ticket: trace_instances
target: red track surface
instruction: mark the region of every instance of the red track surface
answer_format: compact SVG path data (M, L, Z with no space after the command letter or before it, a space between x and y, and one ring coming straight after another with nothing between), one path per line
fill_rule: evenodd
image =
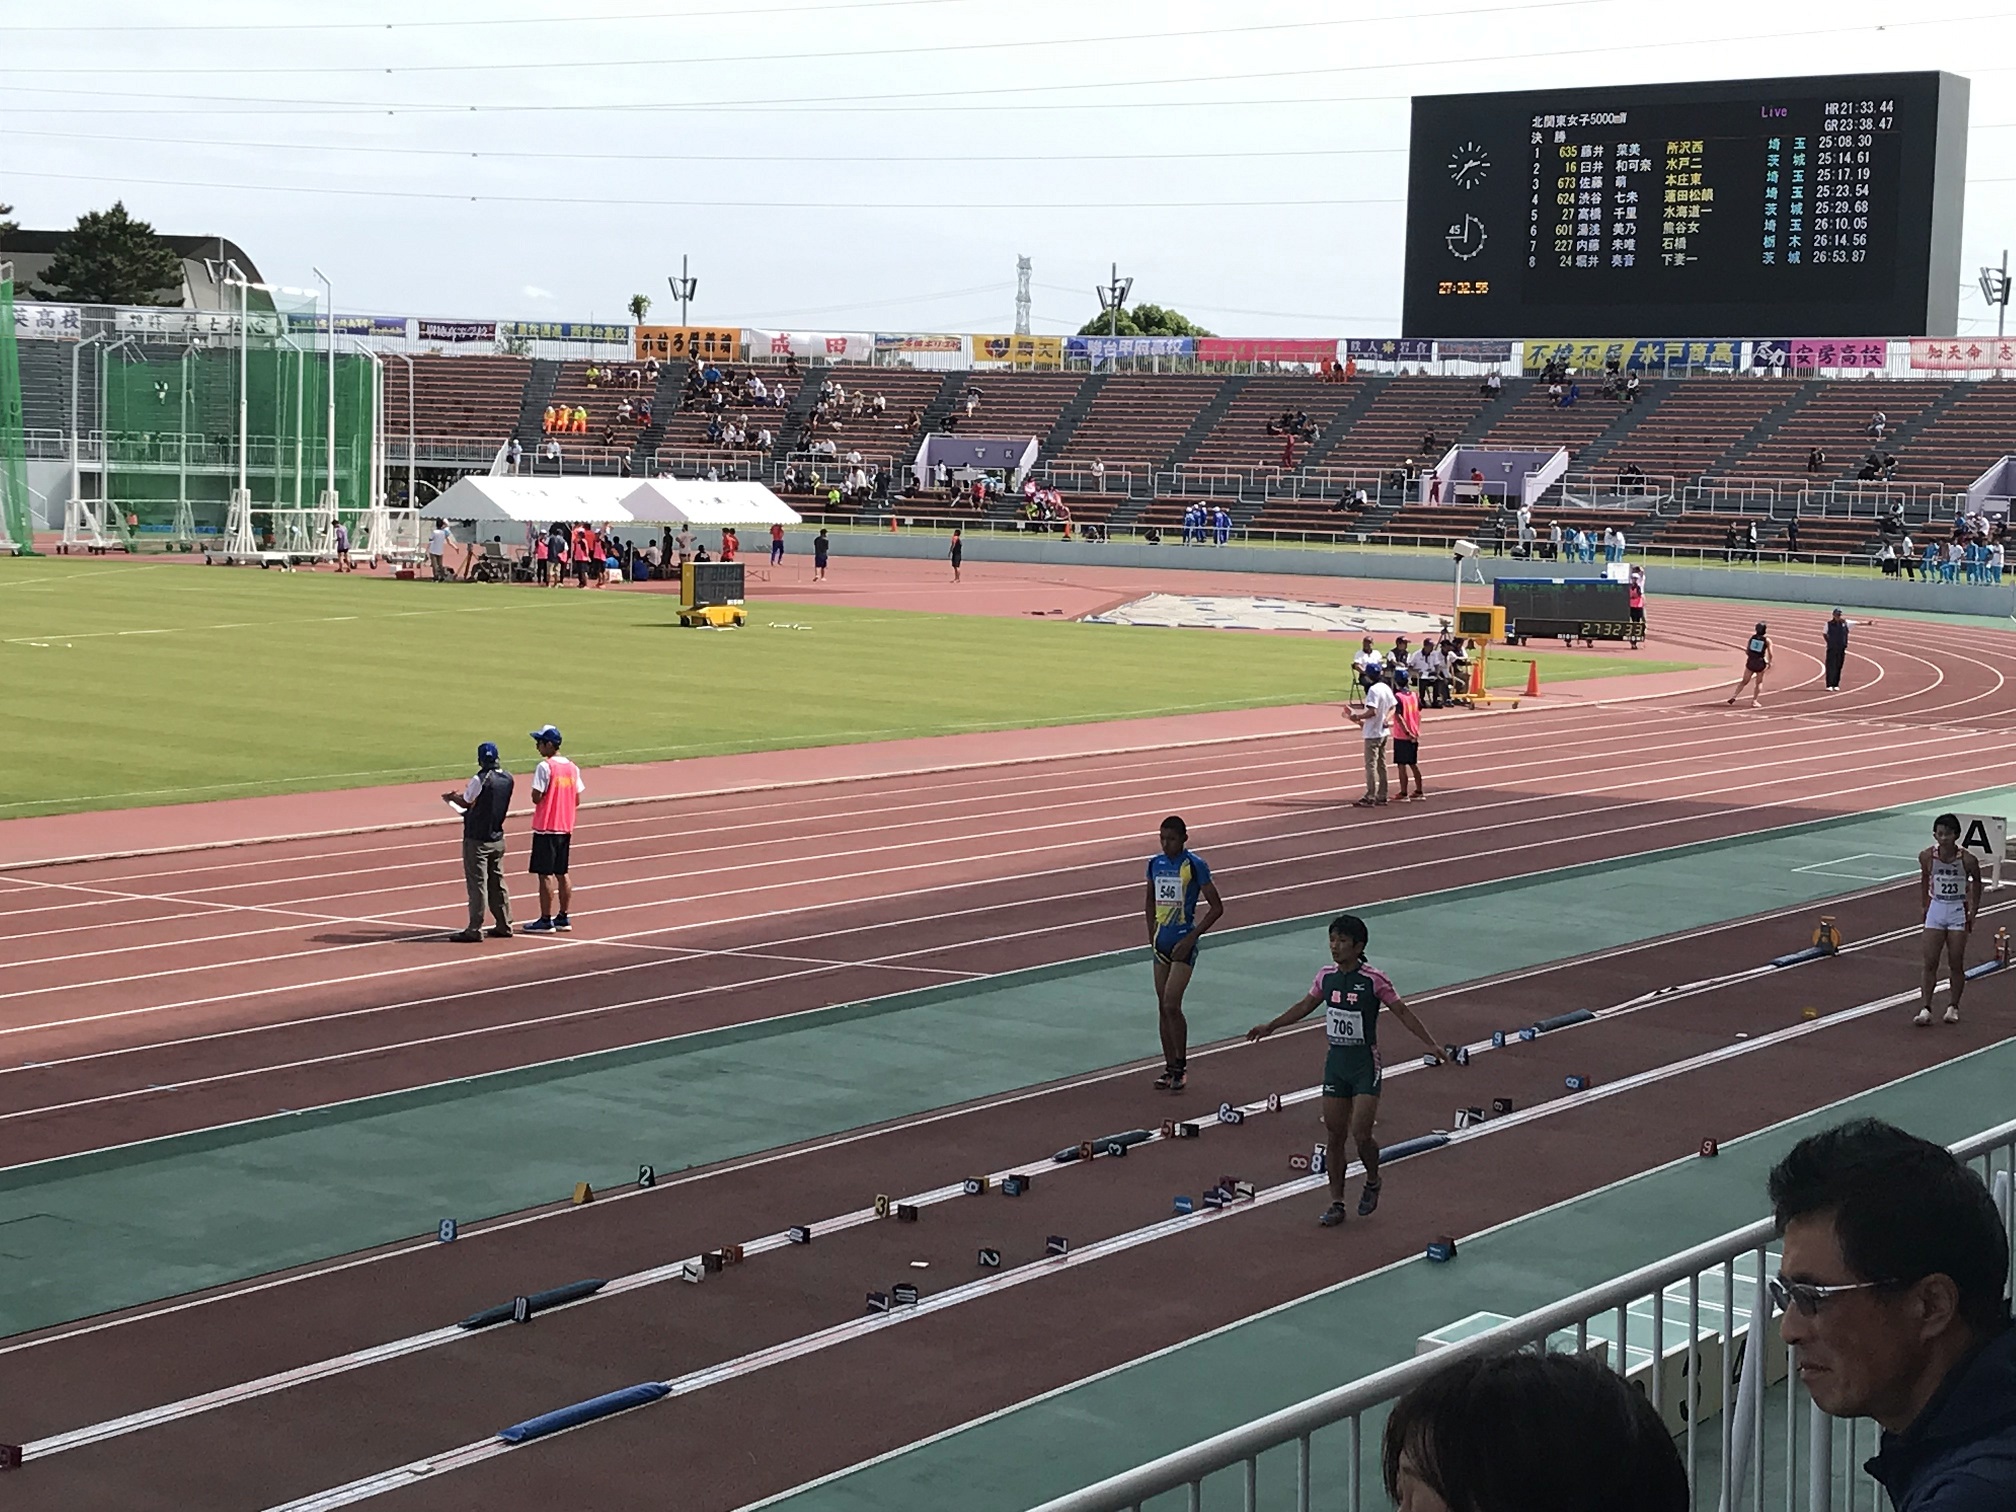
M1350 729L1209 748L647 805L597 813L578 840L580 934L459 948L438 938L459 909L457 865L438 836L368 836L0 874L0 1125L22 1161L1136 944L1134 869L1162 813L1185 811L1242 924L1910 800L1927 790L2016 781L2006 743L2016 654L1996 636L1928 656L1934 633L1897 621L1862 627L1844 695L1817 689L1817 617L1779 612L1779 676L1761 714L1698 698L1432 720L1423 745L1433 801L1369 814L1351 809L1357 753ZM648 1412L386 1498L412 1507L630 1505L606 1474L643 1451L705 1506L732 1506L888 1446L890 1430L852 1405L872 1377L908 1439L1337 1278L1337 1260L1284 1240L1308 1222L1301 1204L1280 1202L1040 1282L1048 1349L1003 1355L998 1375L954 1368L1026 1294L984 1299L701 1393L678 1414L691 1462L666 1460L665 1415ZM973 1113L936 1128L743 1167L683 1186L675 1214L656 1197L501 1230L451 1253L395 1258L396 1287L372 1266L0 1354L0 1400L35 1402L27 1438L419 1330L525 1287L618 1273L833 1210L832 1189L909 1191L1055 1146L1057 1130L1152 1121L1159 1105L1128 1078ZM655 1289L49 1460L7 1487L20 1506L257 1507L478 1438L515 1417L650 1376L670 1376L846 1318L864 1286L914 1250L959 1280L996 1217L955 1205L908 1232L880 1225L747 1267L704 1289L706 1322L669 1335L651 1321ZM1641 1131L1710 1094L1737 1133L1899 1074L1894 1034L1865 1020L1836 1027L1795 1082L1776 1046L1424 1160L1405 1223L1383 1213L1350 1263L1370 1267L1415 1247L1426 1223L1476 1227L1673 1156ZM1167 1194L1224 1166L1222 1140L1040 1181L1005 1248L1060 1230L1082 1243L1159 1217ZM1767 992L1737 987L1682 1025L1651 1014L1577 1033L1573 1055L1606 1081L1710 1047L1769 1009ZM1502 1024L1509 991L1600 1003L1699 974L1680 946L1493 990L1490 1007L1438 1006L1453 1038ZM1225 1057L1236 1096L1305 1084L1307 1040ZM1445 1121L1449 1092L1397 1077L1385 1119L1389 1139ZM1493 1090L1538 1100L1565 1069L1547 1040L1508 1055ZM1679 640L1724 648L1748 630L1748 610L1688 605L1665 614ZM1259 1288L1233 1303L1197 1278L1256 1241L1272 1259ZM1296 1134L1229 1131L1274 1165L1313 1128L1306 1113L1282 1115ZM1115 1283L1170 1297L1163 1316L1111 1315ZM1752 925L1726 956L1745 964L1782 948L1783 932ZM1864 976L1843 970L1813 991L1830 1009L1861 1000ZM783 1432L804 1391L833 1409L816 1434ZM1986 1039L1974 1029L1910 1042L1927 1062ZM791 1442L758 1466L723 1445ZM590 1475L607 1496L560 1492L562 1474ZM1510 1181L1491 1147L1526 1146ZM916 1395L907 1415L885 1396L892 1378ZM1896 921L1892 899L1855 922Z

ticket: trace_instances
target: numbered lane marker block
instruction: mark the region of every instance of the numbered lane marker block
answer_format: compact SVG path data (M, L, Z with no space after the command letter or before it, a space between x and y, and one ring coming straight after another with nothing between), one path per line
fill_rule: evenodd
M437 1242L444 1243L452 1243L459 1237L459 1227L457 1221L452 1218L443 1218L437 1226Z
M980 1248L978 1252L978 1264L980 1268L997 1269L1001 1266L1001 1252L994 1248Z
M1069 1242L1064 1236L1056 1235L1046 1237L1046 1255L1052 1257L1061 1257L1067 1255L1069 1248Z
M593 1201L594 1195L591 1185L585 1181L577 1183L573 1191L572 1200L573 1205L583 1205Z
M686 1261L681 1264L680 1271L681 1279L690 1283L698 1284L703 1282L707 1273L705 1266L700 1261Z
M1459 1130L1487 1121L1484 1110L1480 1105L1456 1110L1453 1127Z
M1502 1097L1492 1099L1491 1108L1491 1116L1498 1117L1508 1115L1515 1111L1515 1104L1513 1099Z
M1327 1173L1327 1148L1319 1143L1314 1149L1311 1156L1309 1170L1312 1175L1321 1175Z
M1518 1029L1518 1038L1523 1042L1531 1042L1537 1038L1538 1032L1537 1027L1528 1026Z
M640 1164L637 1184L638 1188L652 1188L658 1183L654 1165L649 1164Z
M718 1250L705 1252L702 1257L702 1263L703 1271L707 1274L718 1274L725 1268L726 1260L722 1252Z
M986 1176L966 1178L963 1184L963 1193L970 1196L981 1195L989 1189L989 1180Z
M1107 1143L1103 1148L1103 1153L1111 1157L1124 1158L1128 1152L1128 1145L1123 1142L1117 1140Z
M1077 1158L1082 1161L1090 1161L1095 1158L1096 1153L1093 1142L1088 1140L1080 1143L1077 1148Z
M1186 1195L1178 1195L1173 1200L1173 1214L1177 1216L1189 1215L1195 1211L1195 1204L1192 1198Z
M1491 1037L1491 1044L1494 1049L1503 1049L1507 1042L1505 1032L1501 1030L1493 1030Z
M1202 1199L1204 1206L1209 1209L1222 1209L1227 1203L1226 1194L1220 1189L1213 1187L1204 1192Z
M898 1203L894 1209L894 1215L897 1220L903 1222L919 1222L920 1212L916 1205Z
M888 1312L892 1301L887 1293L879 1291L869 1291L866 1297L866 1313L871 1314Z
M1580 1092L1588 1090L1593 1084L1593 1078L1583 1074L1571 1074L1565 1078L1566 1090L1570 1092Z
M1450 1057L1452 1063L1460 1067L1467 1067L1471 1061L1471 1050L1466 1046L1456 1046Z
M23 1452L21 1446L0 1444L0 1471L19 1470L23 1461Z
M1430 1261L1436 1263L1445 1263L1454 1259L1457 1253L1456 1241L1451 1236L1437 1236L1426 1246L1425 1257Z
M1716 1158L1719 1154L1719 1142L1712 1138L1706 1138L1701 1143L1699 1150L1700 1156L1704 1158Z
M892 1305L903 1306L915 1306L920 1298L919 1288L913 1283L897 1283L891 1287L890 1298Z
M792 1225L787 1231L787 1238L789 1242L796 1244L808 1244L812 1241L813 1231L811 1225Z
M1172 1139L1176 1137L1176 1120L1164 1120L1160 1127L1160 1137L1164 1139Z
M1280 1112L1282 1105L1281 1095L1277 1092L1268 1094L1266 1100L1266 1111L1271 1114Z
M745 1247L741 1244L737 1243L724 1246L721 1252L726 1263L731 1265L743 1263L745 1257Z
M1304 1173L1309 1171L1311 1162L1310 1157L1299 1154L1291 1154L1288 1159L1289 1170Z
M1254 1183L1244 1181L1240 1181L1233 1184L1232 1195L1235 1200L1248 1201L1254 1200L1257 1195L1257 1189Z
M530 1321L532 1317L532 1310L530 1299L526 1296L521 1295L513 1298L511 1316L514 1323L524 1324Z
M1015 1173L1004 1178L1001 1184L1002 1194L1009 1197L1018 1197L1028 1191L1031 1185L1031 1178L1025 1174Z
M1198 1138L1201 1132L1199 1125L1194 1122L1180 1121L1175 1124L1175 1138Z
M878 1218L886 1218L890 1216L892 1205L892 1199L887 1194L877 1194L874 1199L873 1206L875 1214Z

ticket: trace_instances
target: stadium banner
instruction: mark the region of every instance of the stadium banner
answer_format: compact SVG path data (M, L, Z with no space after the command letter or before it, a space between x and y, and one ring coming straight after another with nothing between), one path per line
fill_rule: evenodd
M1910 367L1916 370L1943 371L1981 371L2016 367L2016 340L1980 337L1955 339L1913 338L1910 345Z
M1614 359L1624 371L1659 371L1678 366L1717 371L1733 371L1738 367L1744 343L1736 339L1672 340L1625 339L1587 340L1553 338L1525 341L1522 371L1533 375L1555 360L1583 375L1600 373Z
M1195 339L1195 357L1202 362L1261 362L1315 364L1337 360L1339 343L1333 338L1232 338L1210 337Z
M630 345L632 328L620 323L513 321L501 323L498 328L501 336L512 339L568 341L622 345Z
M1362 361L1405 362L1429 362L1434 356L1434 344L1432 340L1416 338L1350 338L1343 343L1344 355L1348 358Z
M143 338L229 337L237 334L240 315L231 311L201 311L153 308L121 308L114 311L114 324L117 331ZM247 318L248 328L254 336L276 337L281 333L283 322L276 312L253 310Z
M1504 340L1465 340L1438 340L1435 344L1435 353L1439 360L1467 361L1486 363L1500 363L1512 360L1514 343Z
M13 323L16 337L22 339L76 340L82 337L83 307L72 304L43 303L25 299L16 301L13 306Z
M639 361L657 358L661 362L677 360L733 360L738 354L743 334L740 327L727 328L680 326L640 326L634 328L634 354Z
M1194 350L1194 338L1171 336L1072 336L1065 338L1065 354L1073 359L1110 360L1129 358L1191 357Z
M767 356L777 358L792 356L823 359L831 362L869 360L873 353L873 336L867 333L790 332L746 329L743 334L751 360Z
M873 337L873 349L878 354L955 354L965 351L967 339L957 334L906 334L876 333Z
M337 334L357 336L406 336L408 332L408 317L337 315L334 320ZM286 317L289 331L321 333L328 329L327 318L319 314L291 313Z
M1888 366L1888 342L1881 338L1837 338L1833 339L1759 339L1751 343L1751 369L1768 371L1790 369L1807 370L1826 368L1879 371Z
M497 322L451 321L420 319L417 323L419 340L425 341L456 343L495 342L497 335Z
M977 363L1061 367L1065 357L1065 338L1058 336L1043 336L1023 334L974 334L967 338L971 361Z

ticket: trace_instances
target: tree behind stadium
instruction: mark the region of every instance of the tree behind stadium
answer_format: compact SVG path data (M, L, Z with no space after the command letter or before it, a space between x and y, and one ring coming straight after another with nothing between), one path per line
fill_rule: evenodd
M59 245L40 281L37 292L82 303L125 305L180 304L183 275L182 258L145 222L132 218L120 201L107 210L84 213Z

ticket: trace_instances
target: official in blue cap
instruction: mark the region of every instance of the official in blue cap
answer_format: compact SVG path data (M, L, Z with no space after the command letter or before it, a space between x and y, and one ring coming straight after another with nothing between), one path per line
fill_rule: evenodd
M467 927L449 938L464 943L481 941L486 903L495 925L487 932L491 938L509 938L512 934L509 898L502 869L505 849L504 828L515 786L513 777L502 768L499 750L495 742L484 741L477 748L477 770L462 791L443 793L444 801L461 811L463 823L462 852L469 913Z

